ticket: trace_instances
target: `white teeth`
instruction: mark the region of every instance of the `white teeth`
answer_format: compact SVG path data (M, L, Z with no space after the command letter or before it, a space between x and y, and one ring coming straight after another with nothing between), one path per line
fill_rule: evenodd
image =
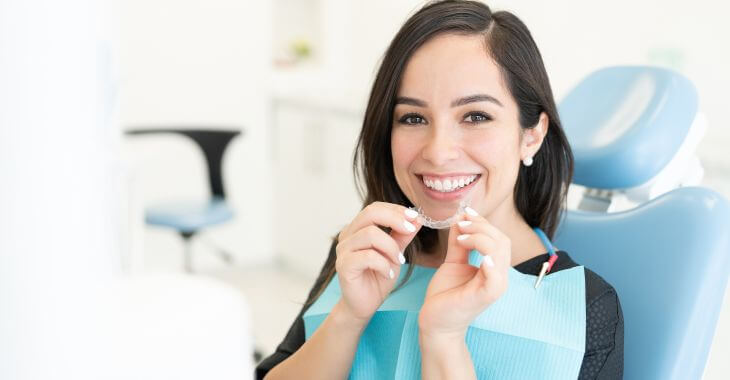
M446 179L444 182L443 187L444 185L444 190L449 191L453 190L452 189L452 184L450 180Z
M477 175L470 175L472 176L458 178L448 179L444 179L443 182L438 179L434 180L426 179L424 177L423 181L426 186L437 191L444 192L450 192L458 189L468 185L474 181L477 177Z

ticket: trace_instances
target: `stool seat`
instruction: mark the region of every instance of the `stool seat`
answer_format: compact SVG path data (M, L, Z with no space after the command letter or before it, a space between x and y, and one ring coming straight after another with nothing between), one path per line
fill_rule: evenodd
M161 226L171 228L183 233L193 233L207 227L223 223L233 218L234 212L224 199L218 197L214 197L207 201L180 201L150 206L145 210L145 220L147 224Z

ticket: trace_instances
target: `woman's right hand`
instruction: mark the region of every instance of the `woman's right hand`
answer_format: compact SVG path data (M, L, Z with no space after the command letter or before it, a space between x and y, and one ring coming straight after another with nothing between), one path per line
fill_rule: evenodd
M375 202L365 207L340 233L336 250L336 268L342 293L341 305L350 316L366 324L394 287L400 273L401 264L406 262L402 254L422 226L416 221L417 213L400 205L382 202ZM391 228L390 235L382 230L379 226Z

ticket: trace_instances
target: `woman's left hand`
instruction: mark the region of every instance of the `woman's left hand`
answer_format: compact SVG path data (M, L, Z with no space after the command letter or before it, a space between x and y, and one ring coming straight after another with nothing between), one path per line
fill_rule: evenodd
M445 261L433 276L428 287L423 305L419 314L419 327L421 335L432 337L464 337L470 323L506 291L508 284L508 270L511 263L511 241L507 236L470 208L467 214L462 215L460 223L452 225L449 232L448 245ZM484 255L482 264L479 269L469 264L469 252L474 249Z

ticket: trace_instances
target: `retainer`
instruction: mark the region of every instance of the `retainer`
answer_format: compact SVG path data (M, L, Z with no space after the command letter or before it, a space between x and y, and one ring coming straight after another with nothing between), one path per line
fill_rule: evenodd
M410 209L418 212L417 220L424 226L434 229L443 229L450 228L451 225L455 223L457 219L461 214L465 213L465 208L469 206L469 198L468 197L461 199L457 212L452 216L444 220L435 220L431 218L424 214L421 207L411 207Z

